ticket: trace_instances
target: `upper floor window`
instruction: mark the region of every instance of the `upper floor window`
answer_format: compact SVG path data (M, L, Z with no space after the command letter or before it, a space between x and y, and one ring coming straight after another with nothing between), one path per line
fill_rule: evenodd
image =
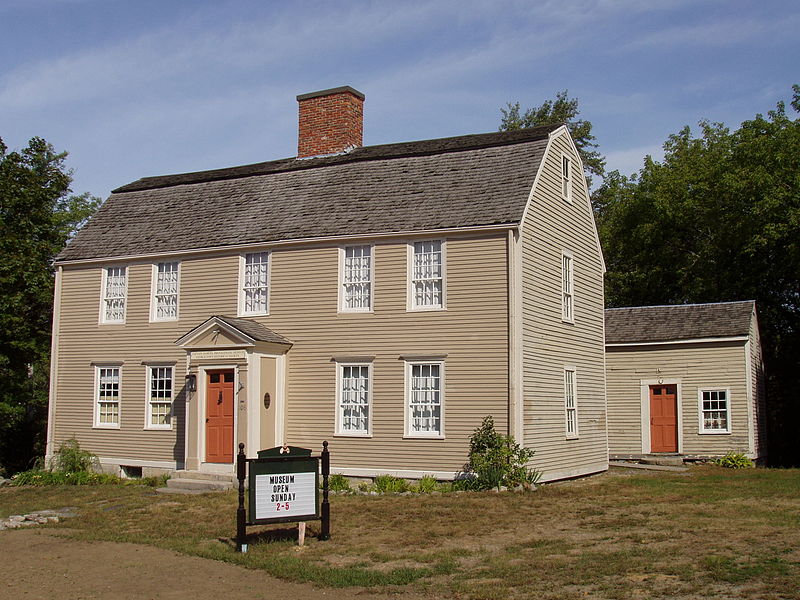
M336 431L338 435L347 435L366 436L370 435L371 376L371 364L338 364L338 377Z
M120 394L121 372L120 367L95 366L95 427L108 428L120 428Z
M348 312L370 311L372 307L372 292L373 272L372 247L368 245L362 246L350 246L342 249L341 266L341 310Z
M567 155L562 155L562 178L561 176L562 184L562 198L571 203L571 175L572 167L571 160Z
M727 389L707 389L699 391L700 401L700 433L730 433L730 415L729 394Z
M564 384L565 414L566 420L565 425L567 438L578 438L578 432L577 406L576 397L576 381L574 368L565 368L564 373Z
M568 322L574 322L574 296L573 285L574 281L573 272L573 258L571 253L565 251L562 255L562 320Z
M101 322L106 323L125 323L125 314L127 290L127 268L122 266L104 268L102 288L103 292L101 311Z
M173 320L178 319L179 262L163 262L153 266L153 292L151 320L157 321L166 320Z
M245 315L268 315L268 298L269 252L246 253L242 258L241 265L240 314Z
M440 309L444 308L444 246L442 241L421 241L413 243L413 251L411 259L410 272L411 283L410 288L411 310Z
M440 437L444 436L443 421L443 390L444 362L408 362L406 375L407 419L407 435L415 437Z
M158 429L171 429L171 423L173 388L173 366L149 366L148 371L149 378L148 386L147 411L147 428Z

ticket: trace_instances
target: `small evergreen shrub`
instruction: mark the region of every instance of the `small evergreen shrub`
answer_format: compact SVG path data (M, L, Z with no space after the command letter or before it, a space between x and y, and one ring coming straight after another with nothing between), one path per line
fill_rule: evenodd
M483 490L495 488L535 484L541 476L540 472L526 467L534 454L533 450L522 447L510 436L499 433L495 430L492 416L487 416L471 436L468 462L466 466L466 477L457 480L453 483L458 489L473 490Z
M329 476L328 483L330 491L339 492L345 492L352 491L349 480L343 475L338 473L334 473Z
M61 443L52 460L52 469L57 472L68 473L88 472L95 471L99 465L97 456L90 452L81 448L77 440L73 437Z
M724 456L714 461L714 464L721 467L737 469L742 468L750 468L754 467L753 462L742 453L729 452Z
M377 492L382 494L391 493L399 493L409 491L409 485L407 481L392 475L378 475L374 480L374 485Z

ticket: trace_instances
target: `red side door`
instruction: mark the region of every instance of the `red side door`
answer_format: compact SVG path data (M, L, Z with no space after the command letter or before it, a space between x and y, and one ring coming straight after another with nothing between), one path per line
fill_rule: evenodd
M675 385L653 385L649 387L650 399L650 430L651 452L677 453L678 449L677 402L677 390Z
M233 463L234 443L233 435L234 423L234 370L207 371L206 394L206 462L213 463Z

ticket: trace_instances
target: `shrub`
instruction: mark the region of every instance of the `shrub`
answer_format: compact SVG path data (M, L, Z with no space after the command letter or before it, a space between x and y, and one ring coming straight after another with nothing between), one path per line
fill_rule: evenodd
M732 468L736 469L741 468L751 468L754 466L753 462L742 453L729 452L725 456L713 461L716 465L727 468Z
M374 485L377 492L382 494L391 493L397 493L404 492L409 490L409 484L405 480L392 475L378 475L374 480Z
M433 476L429 475L424 475L418 482L415 487L415 491L422 493L430 493L437 490L439 487L437 481Z
M486 416L482 423L473 433L470 439L470 446L466 477L458 480L453 485L459 489L484 490L502 486L513 487L520 485L534 485L542 474L538 471L528 468L527 464L534 454L533 450L522 447L510 436L499 433L495 430L492 416Z
M12 485L19 486L26 485L39 486L62 485L97 485L118 484L121 480L117 477L113 475L86 471L70 472L39 470L31 470L16 474L12 481Z
M52 460L52 467L54 471L66 473L90 472L95 470L99 465L97 456L90 452L81 448L77 440L73 437L63 442L55 454Z
M351 491L350 481L343 475L338 473L334 473L329 476L328 482L330 491L339 492L344 492Z

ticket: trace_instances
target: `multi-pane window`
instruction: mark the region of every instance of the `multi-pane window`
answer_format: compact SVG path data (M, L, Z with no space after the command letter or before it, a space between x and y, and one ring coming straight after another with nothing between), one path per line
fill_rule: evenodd
M369 311L372 307L372 248L368 245L363 246L352 246L343 248L342 265L342 310L349 311Z
M730 423L728 391L724 389L719 389L715 390L700 390L701 402L701 432L724 433L730 433Z
M172 320L177 319L178 313L179 262L166 262L155 265L154 297L153 320Z
M441 241L422 241L413 243L413 254L411 268L411 303L413 309L433 309L444 308L444 279L443 246Z
M173 367L169 366L158 367L152 366L148 367L149 375L148 409L147 428L159 428L170 429L171 421L173 390Z
M363 364L354 364L350 365L339 365L339 379L338 412L337 418L338 422L337 433L345 435L369 435L370 431L370 366Z
M562 196L566 201L571 201L571 162L570 158L566 156L562 156Z
M562 320L570 322L574 321L573 275L573 260L571 254L565 253L562 254Z
M241 314L268 314L268 280L269 252L264 252L245 254L243 264L242 283Z
M570 368L564 369L564 385L566 438L573 438L578 437L577 405L576 402L576 389L575 370Z
M443 404L443 363L408 363L408 434L415 436L443 436L442 410Z
M105 267L104 272L103 291L102 322L107 323L124 323L125 319L125 311L127 288L127 267Z
M120 424L120 367L96 367L96 394L95 426L117 428Z

